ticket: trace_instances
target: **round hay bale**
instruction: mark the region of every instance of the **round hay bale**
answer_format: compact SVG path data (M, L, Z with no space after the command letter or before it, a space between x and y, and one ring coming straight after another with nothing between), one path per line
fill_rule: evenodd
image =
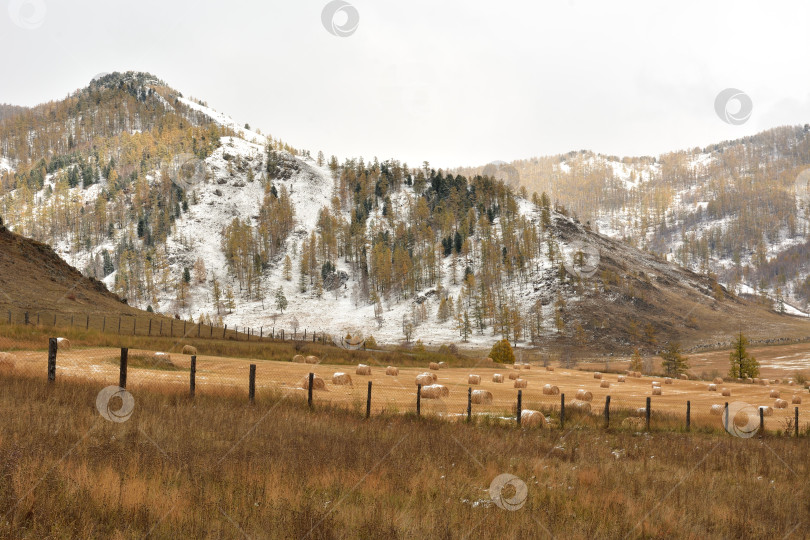
M768 385L768 381L764 379L759 379L759 383L758 384L762 386L766 386Z
M361 375L370 376L371 374L371 370L370 366L363 364L359 364L356 369L356 373L357 375Z
M386 375L391 376L398 376L399 372L398 368L393 366L387 366L386 371Z
M524 364L523 370L524 369L529 370L531 369L531 365L529 364Z
M634 410L634 416L641 417L646 417L646 408L644 407L640 407Z
M640 371L636 371L634 376L636 377L634 378L642 378L642 373Z
M480 375L470 374L468 376L468 384L471 385L479 385L481 380Z
M514 380L519 378L520 375L519 374L514 372L510 372L508 375L508 377L510 380Z
M516 379L514 382L514 388L527 388L528 381L524 379Z
M429 372L425 372L420 374L416 378L416 383L417 385L421 384L424 387L432 384L437 380L437 376L434 374Z
M796 385L795 384L795 382L793 380L789 380L787 384L790 386Z
M601 380L600 385L601 388L610 388L610 382L606 380Z
M171 357L168 353L162 352L155 352L153 356L153 360L157 363L166 363L171 364Z
M595 372L593 375L594 379L602 379L602 373L598 372Z
M617 382L623 383L626 382L626 376L624 375L619 375L617 379Z
M779 384L779 383L778 379L772 379L768 382L771 384Z
M292 361L296 363L304 363L305 361L305 357L302 355L298 354L293 357Z
M786 400L782 399L776 399L774 403L774 408L781 409L786 409L788 404Z
M652 381L651 382L651 386L654 387L660 387L661 385L660 381L654 380Z
M679 376L681 380L689 380L689 378L688 374L684 373L683 373Z
M753 378L749 377L748 376L745 380L745 382L749 384L753 384L754 382Z
M438 371L440 368L439 364L435 362L431 362L429 365L429 369L432 370Z
M340 372L333 373L332 382L335 385L352 385L352 379L348 373Z
M546 371L551 372L555 371L554 370L554 367L552 366L546 366Z
M625 417L621 423L621 427L627 429L632 429L637 431L642 430L646 428L646 421L644 418L632 417Z
M800 404L802 403L802 399L800 395L796 394L795 393L792 397L791 403L794 404Z
M731 390L728 388L722 388L722 392L721 390L722 396L730 397L731 395Z
M182 349L182 354L187 355L197 355L198 353L196 348L192 346L188 345L184 345Z
M664 384L668 384L669 385L673 384L673 379L672 379L668 377L664 380Z
M438 384L434 384L432 385L424 386L421 390L421 398L428 399L439 399L445 397L449 395L449 390L446 386Z
M438 363L439 369L445 369L447 367L445 362L443 361L442 361Z
M525 409L521 411L521 427L533 427L538 426L543 427L547 426L547 421L545 417L541 412L535 410Z
M720 377L716 377L713 379L713 383L716 384L721 384L724 382L722 378Z
M781 393L777 388L776 390L775 388L770 390L769 397L774 398L780 398Z
M503 378L503 374L498 373L494 373L492 377L492 382L497 383L503 383L504 379Z
M322 377L317 374L313 376L313 380L312 387L313 391L326 391L326 386L325 382ZM309 375L306 375L299 383L298 387L305 389L309 389Z
M545 384L542 391L544 395L559 395L560 391L558 387L556 385L546 384Z
M58 349L69 350L71 349L71 344L70 342L67 338L59 337L57 339L57 347Z
M491 357L487 357L485 360L485 362L490 363L494 363L494 361Z
M588 402L592 401L593 397L592 393L591 392L584 389L578 389L576 395L576 400L587 402Z
M4 352L0 352L0 373L5 374L11 374L15 369L16 364L16 360L15 356L9 353Z
M305 359L305 363L310 364L318 364L319 362L319 358L315 356L306 356Z
M769 406L759 406L758 409L762 411L763 416L767 417L773 415L773 409Z
M717 389L717 385L713 383L712 383L708 385L708 390L711 391L716 391Z
M574 400L567 406L574 411L588 414L591 410L591 404L585 401Z
M491 404L493 400L492 393L486 390L477 389L472 391L471 396L471 400L473 404Z
M713 415L718 416L722 416L725 408L724 405L716 404L712 404L710 410L710 414Z
M660 386L657 386L652 388L652 395L657 396L663 395L662 394L662 390Z

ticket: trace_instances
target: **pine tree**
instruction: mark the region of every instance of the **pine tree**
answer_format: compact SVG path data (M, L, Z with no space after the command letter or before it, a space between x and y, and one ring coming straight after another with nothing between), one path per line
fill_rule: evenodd
M462 324L461 335L464 342L467 342L470 335L471 335L472 331L469 314L466 310L463 315L463 322Z
M277 309L282 313L288 306L288 302L281 287L279 287L276 293L275 298L275 304Z
M636 348L631 358L629 369L630 371L634 371L641 372L643 368L642 363L642 358L638 348Z
M740 332L737 339L734 344L734 348L731 352L729 357L730 365L730 370L729 374L731 378L753 378L759 376L759 364L757 360L747 352L747 348L748 342L746 337Z
M235 298L232 286L229 284L226 290L226 307L231 314L236 307Z
M215 274L212 279L212 293L214 301L214 306L217 311L217 314L220 314L221 308L222 307L221 303L222 293L220 284Z
M285 257L283 271L283 276L286 281L292 281L292 262L290 257L287 254Z
M665 372L668 376L672 376L680 374L686 371L689 367L688 362L688 358L681 354L681 345L677 342L669 342L667 346L661 354L662 362L662 366Z

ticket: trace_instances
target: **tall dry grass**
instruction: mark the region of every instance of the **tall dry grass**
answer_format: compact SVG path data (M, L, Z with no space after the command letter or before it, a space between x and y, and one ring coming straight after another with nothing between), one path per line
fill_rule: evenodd
M260 392L255 407L247 404L244 395L205 393L192 401L181 391L143 387L133 391L136 404L132 418L118 425L102 419L94 406L100 384L59 381L54 385L6 374L0 383L0 537L29 538L415 538L539 538L551 536L562 538L709 538L806 537L810 532L808 517L810 444L807 439L768 438L743 440L727 436L667 433L637 434L623 431L519 429L514 426L441 422L407 415L379 416L366 421L358 414L338 409L308 410L302 400ZM527 483L528 497L524 508L510 513L492 505L487 490L494 477L508 471Z

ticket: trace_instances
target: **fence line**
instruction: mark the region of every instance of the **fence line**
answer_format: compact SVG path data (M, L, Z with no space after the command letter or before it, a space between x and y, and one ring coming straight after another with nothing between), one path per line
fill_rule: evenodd
M282 328L260 326L260 328L235 326L231 328L226 325L220 327L158 315L150 316L90 314L84 313L69 313L40 310L34 311L6 309L4 317L0 316L0 323L51 328L71 328L98 331L105 334L147 337L160 337L214 339L253 342L295 342L308 341L325 344L332 341L332 335L325 332L304 328L302 332L295 328L292 332Z
M604 410L591 412L590 399L582 401L578 395L568 410L565 393L559 393L558 406L554 395L548 397L546 392L533 394L524 388L517 388L511 402L505 400L493 401L491 392L485 391L489 396L489 402L473 401L473 386L481 383L459 384L454 388L465 386L466 400L459 403L459 413L433 406L432 412L441 416L465 417L468 423L479 413L514 422L519 427L529 428L537 424L564 430L582 425L606 429L627 428L639 431L663 430L690 431L693 423L692 400L685 401L684 412L661 411L655 414L651 396L645 396L644 407L634 407L628 398L619 404L608 393L605 397ZM187 381L189 396L193 399L197 393L198 360L196 355L191 355L188 370L170 363L164 366L156 364L148 366L134 365L128 348L121 348L116 367L119 388L125 389L130 381L129 372L135 367L139 383L152 381L140 378L147 373L144 369L170 369L182 376L171 381L183 384L183 374L188 374ZM283 382L279 385L287 390L307 389L307 406L313 410L322 404L337 404L327 398L315 400L314 390L324 390L324 382L307 366L293 364L309 371L297 387ZM61 352L56 338L50 338L47 359L47 380L49 384L57 383L57 369L65 369L60 362L81 359L81 355L67 350ZM219 382L234 388L246 388L248 403L256 404L257 375L259 371L256 363L250 363L248 374L236 368L237 376L225 384L224 378ZM417 417L423 416L423 405L438 403L433 388L418 383L413 394L407 391L405 395L415 396L416 403L405 407L405 412L414 409ZM724 429L732 434L735 419L728 402L724 402L722 418L715 417L711 422L702 422L702 427L711 427L715 430ZM778 430L796 437L800 436L800 408L796 405L792 411L783 407L788 416L783 418L784 430ZM375 388L369 379L365 394L351 392L356 401L365 397L365 418L371 418ZM210 385L217 369L211 360L206 360L205 381ZM765 408L758 407L758 432L765 434ZM537 419L532 405L539 408L543 421ZM225 366L218 371L222 375L232 375ZM804 435L810 435L810 424L805 422ZM261 368L270 371L279 366L266 365ZM143 358L135 357L136 362L143 362Z

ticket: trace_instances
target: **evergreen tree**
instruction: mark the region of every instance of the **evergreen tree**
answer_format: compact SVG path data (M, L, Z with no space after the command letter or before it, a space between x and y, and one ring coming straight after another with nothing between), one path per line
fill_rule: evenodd
M277 309L282 313L288 306L288 302L281 287L279 287L276 293L275 298L275 304Z
M678 375L686 371L689 367L688 362L688 358L681 354L681 345L677 342L669 342L667 346L661 354L662 362L662 366L665 372L669 376L673 376Z
M289 256L290 255L286 255L284 261L283 276L286 281L292 281L292 262Z
M748 339L740 332L734 344L734 348L731 352L729 357L730 365L729 377L733 378L753 378L759 376L759 364L757 360L747 352Z

